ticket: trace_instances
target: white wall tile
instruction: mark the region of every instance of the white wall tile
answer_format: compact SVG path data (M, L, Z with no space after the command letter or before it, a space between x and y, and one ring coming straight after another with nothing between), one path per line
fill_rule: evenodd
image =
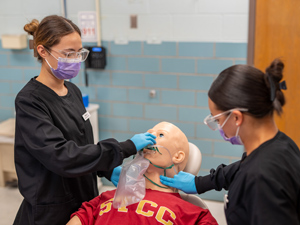
M49 1L41 0L22 0L21 3L22 10L22 14L29 15L33 14L36 15L43 15L43 17L54 14L61 15L62 9L61 4L61 0L47 0Z
M220 15L213 15L187 16L184 15L180 16L173 16L173 22L172 26L173 38L174 40L187 41L217 41L221 39L221 24L222 24Z
M105 40L113 40L117 37L124 37L128 38L128 29L130 24L129 17L130 16L124 15L111 15L103 14L101 17L101 25L102 39Z
M198 2L198 12L203 13L240 13L238 14L244 13L248 13L249 5L249 0L197 0Z
M222 36L222 40L230 42L247 42L248 36L248 15L226 15L223 17Z
M146 40L146 39L151 37L155 37L161 40L170 40L172 37L172 29L171 16L167 15L156 15L150 14L152 15L142 15L138 16L138 26L137 31L138 29L142 36L142 40Z
M166 41L189 41L246 42L248 29L248 14L249 0L100 0L102 40L113 40L118 37L125 38L129 41L134 40L140 40L144 41L153 36ZM47 15L54 14L62 15L61 0L1 0L0 14L6 23L0 21L0 33L18 33L23 32L23 27L25 23L29 22L34 18L40 20ZM68 17L78 24L78 11L95 11L95 0L67 0L67 13ZM135 13L138 17L138 29L130 29L130 15Z
M148 13L148 1L146 0L101 0L100 9L101 7L101 12L107 14L143 14Z
M195 13L197 9L198 1L199 0L149 0L149 13L153 14L162 13L178 13L180 14L185 13Z
M22 9L21 0L0 0L0 15L20 15L22 13Z

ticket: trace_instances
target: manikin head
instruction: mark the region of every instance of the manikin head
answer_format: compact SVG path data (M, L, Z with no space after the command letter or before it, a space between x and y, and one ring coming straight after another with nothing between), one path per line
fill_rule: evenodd
M160 168L155 167L154 165L165 168L170 167L173 163L175 167L166 170L166 176L171 177L175 175L174 169L178 172L183 170L187 163L189 156L189 147L188 140L184 133L176 126L168 122L161 122L153 127L153 128L146 131L156 136L156 145L166 147L164 148L158 147L159 152L153 153L153 150L144 149L144 157L149 160L150 160L152 164L150 164L145 174L148 177L152 180L160 184L159 175L164 175L164 170ZM151 183L147 182L146 184L146 188L157 189L156 187L151 187ZM166 148L170 151L169 152L165 149Z

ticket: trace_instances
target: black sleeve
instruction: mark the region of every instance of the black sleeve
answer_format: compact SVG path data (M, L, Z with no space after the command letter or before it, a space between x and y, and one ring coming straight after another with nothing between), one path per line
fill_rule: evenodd
M90 144L83 146L79 146L72 140L67 141L60 130L54 125L49 111L45 105L40 101L26 97L18 96L15 101L16 111L16 134L15 147L20 146L25 149L35 158L49 170L61 176L70 177L80 176L89 173L99 171L112 171L114 167L120 165L125 157L136 154L136 149L133 143L129 140L123 142L119 142L114 139L109 139L101 141L96 145Z
M237 161L237 162L231 164L227 166L223 164L219 165L216 170L212 169L210 170L210 174L206 176L201 176L195 177L195 181L196 187L198 194L200 194L210 190L214 189L218 191L222 190L223 188L227 190L234 177L240 166L241 161Z

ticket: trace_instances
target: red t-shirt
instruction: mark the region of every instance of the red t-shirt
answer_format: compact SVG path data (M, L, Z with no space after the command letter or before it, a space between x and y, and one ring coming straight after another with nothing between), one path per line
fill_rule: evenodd
M105 192L88 202L84 202L78 211L71 215L71 217L76 215L80 218L82 225L103 225L107 224L110 225L117 224L115 225L126 224L164 224L168 225L177 224L182 224L217 225L216 221L208 210L194 205L182 199L178 193L169 193L147 189L146 194L143 200L137 203L118 209L113 208L112 204L115 192L115 190Z

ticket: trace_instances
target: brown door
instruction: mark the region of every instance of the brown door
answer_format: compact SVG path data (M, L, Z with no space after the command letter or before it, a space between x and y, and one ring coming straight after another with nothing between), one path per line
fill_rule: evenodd
M276 117L276 122L280 130L284 132L294 140L300 148L300 64L300 0L250 0L250 16L249 21L251 21L251 16L255 16L254 28L252 28L252 34L249 32L249 38L253 34L254 40L252 48L250 38L249 42L253 52L253 62L254 66L264 71L273 59L278 57L284 62L285 66L283 74L287 84L288 89L284 92L286 99L286 104L283 109L283 113L281 117ZM254 8L256 13L251 12L251 3L255 2Z

